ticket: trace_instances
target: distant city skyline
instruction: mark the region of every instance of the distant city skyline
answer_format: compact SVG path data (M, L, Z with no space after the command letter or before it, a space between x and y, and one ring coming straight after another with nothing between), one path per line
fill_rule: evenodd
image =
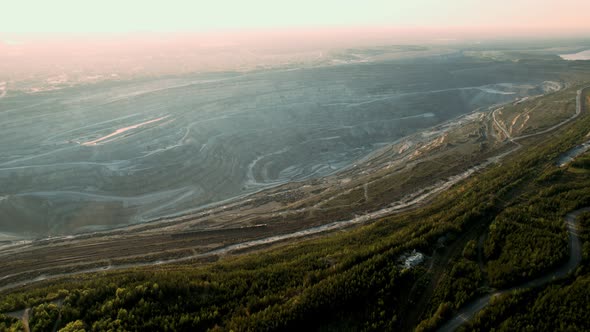
M312 28L317 29L393 27L407 29L440 29L453 31L457 36L475 29L490 34L496 33L503 36L516 35L532 35L544 33L552 35L580 35L590 32L590 21L586 18L590 10L590 1L570 0L513 0L509 1L435 0L415 0L411 1L383 0L350 1L332 0L309 0L287 1L268 0L232 1L225 0L211 1L170 0L166 1L121 1L111 0L95 1L56 0L52 1L11 1L3 4L0 16L0 33L5 36L24 35L55 35L153 33L169 33L173 32L194 33L218 31L288 29Z

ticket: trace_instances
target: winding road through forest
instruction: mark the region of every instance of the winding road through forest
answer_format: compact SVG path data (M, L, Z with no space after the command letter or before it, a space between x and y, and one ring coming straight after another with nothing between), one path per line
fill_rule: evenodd
M24 332L30 332L29 321L30 312L31 308L27 308L20 310L16 311L7 313L4 313L4 315L20 320L23 324L23 328Z
M541 277L529 281L517 286L510 288L493 292L480 297L472 301L460 309L458 313L438 330L440 332L450 332L455 330L473 317L490 303L491 299L498 296L512 291L518 289L524 289L542 286L554 280L565 277L576 269L580 263L582 259L581 243L578 232L578 228L579 224L577 218L581 213L590 212L590 207L586 207L569 213L564 217L568 232L570 253L568 262L557 269L552 271Z

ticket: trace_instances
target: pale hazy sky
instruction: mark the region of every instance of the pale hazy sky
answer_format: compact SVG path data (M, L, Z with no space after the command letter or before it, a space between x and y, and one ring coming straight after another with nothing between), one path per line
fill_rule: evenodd
M195 32L221 30L312 27L400 26L409 27L484 27L490 29L498 27L513 27L531 30L548 31L552 29L581 33L590 33L590 0L355 0L130 0L2 0L0 4L0 33L13 34L65 33L70 34L154 32Z

